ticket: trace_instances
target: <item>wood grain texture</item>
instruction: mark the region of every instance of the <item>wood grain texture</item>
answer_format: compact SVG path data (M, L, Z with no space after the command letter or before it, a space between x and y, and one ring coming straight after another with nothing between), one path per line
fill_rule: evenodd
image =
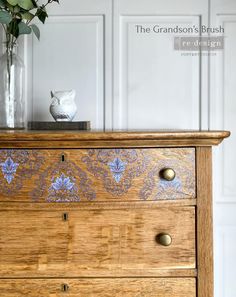
M0 131L0 229L0 297L13 297L104 296L153 297L213 297L212 198L211 146L218 144L231 134L227 131L162 131L84 132ZM104 159L104 148L110 148L114 151L126 149L126 153L134 150L138 151L138 164L126 161L123 154L118 165L114 154L110 154L111 159ZM161 187L159 172L162 167L172 167L177 173L175 183L163 183ZM163 232L169 233L173 239L172 245L168 247L160 246L155 240L156 235ZM52 190L52 184L57 193L61 183L70 190L57 196ZM142 149L147 152L148 157L152 160L148 164L142 161ZM61 292L61 284L69 284L69 292ZM66 212L68 218L65 222L61 219ZM7 149L22 149L11 153ZM101 158L95 153L102 149ZM78 189L75 196L73 185ZM64 153L65 162L61 162ZM132 161L132 154L128 154ZM47 203L57 201L61 203Z
M35 211L40 210L44 211L53 210L67 211L72 210L111 210L127 209L125 210L134 209L158 209L161 207L178 207L180 208L184 206L197 206L197 199L183 199L181 200L170 200L148 201L122 202L116 203L118 202L106 202L92 203L88 202L80 203L30 203L21 202L23 203L0 202L0 210L22 210L29 211L27 210Z
M211 148L206 148L202 147L197 149L197 168L198 170L197 187L198 198L197 203L197 256L198 278L198 297L213 297L213 234L212 211L212 152Z
M26 279L20 280L1 280L0 285L1 297L60 297L64 296L73 297L124 297L184 297L196 297L196 279L191 278L153 279L155 278L146 279L138 278L140 279L129 278L127 279L79 279L75 280L71 279L70 280L66 279L42 280L43 279L31 280ZM66 284L69 288L67 292L61 292L61 285Z
M63 212L57 211L0 211L0 277L66 277L98 277L104 276L108 277L125 276L160 276L163 270L172 270L172 276L178 268L180 274L182 269L192 269L196 268L195 257L195 207L180 207L164 208L157 209L113 210L68 211L68 221L62 221ZM168 248L156 243L156 235L165 232L172 236L172 243Z
M229 137L230 132L226 131L132 131L116 131L108 132L104 131L78 132L65 131L61 132L50 131L6 131L2 130L0 133L0 147L5 148L82 148L115 147L142 147L175 146L210 146L219 144L224 138Z
M0 164L1 168L0 175L0 201L5 202L61 202L76 202L129 201L146 201L188 199L196 197L195 188L195 148L133 149L92 149L36 150L0 150ZM174 169L176 176L173 181L166 181L160 176L160 172L167 167ZM16 164L15 170L12 169L9 159L12 164Z

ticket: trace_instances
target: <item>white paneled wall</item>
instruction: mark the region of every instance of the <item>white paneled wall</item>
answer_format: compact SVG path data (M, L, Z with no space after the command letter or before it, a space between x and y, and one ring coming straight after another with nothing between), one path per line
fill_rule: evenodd
M202 21L208 22L208 3L204 0L196 1L178 0L174 1L148 0L114 0L114 100L113 127L121 129L169 128L182 129L180 128L198 129L205 125L206 126L204 113L208 110L201 111L202 99L207 100L207 90L202 83L207 67L206 61L200 57L182 57L180 52L174 51L174 35L170 34L142 33L137 33L136 24L151 28L156 24L173 27L177 25L182 26L199 26Z
M48 111L48 106L50 102L50 90L63 90L76 89L77 93L77 104L80 109L76 118L82 120L93 119L92 125L103 129L104 121L104 91L103 87L104 81L104 63L103 59L104 45L104 38L103 34L104 20L103 16L66 16L61 17L52 17L47 24L47 26L40 26L42 37L41 42L37 42L36 37L33 41L33 53L32 57L33 69L33 82L32 87L33 100L33 120L50 120L51 116ZM50 78L45 73L50 74Z
M236 165L236 156L234 151L236 146L236 139L235 135L236 129L236 102L235 98L236 90L236 0L212 0L211 19L212 25L222 25L225 29L225 47L223 51L211 59L211 71L210 75L211 79L211 99L210 128L215 129L226 129L231 130L232 134L230 138L220 147L215 150L215 164L214 162L215 172L214 185L215 191L214 200L215 254L215 297L236 297L236 285L235 281L236 269L236 194L235 182L236 176L234 169Z
M52 120L49 110L51 90L64 90L75 89L77 93L76 100L78 107L78 111L75 120L90 120L93 128L102 129L106 126L111 128L112 101L112 3L110 0L76 1L68 1L61 1L60 5L55 4L50 7L50 17L47 21L46 25L40 25L41 35L40 43L34 38L28 40L27 62L28 92L28 118L34 120Z
M174 51L173 46L174 41L172 34L158 34L153 32L149 34L143 33L137 33L137 25L144 27L152 27L159 23L163 26L185 26L194 25L199 26L200 17L194 16L152 16L146 15L136 16L120 16L120 31L119 47L119 60L116 76L119 77L115 82L116 91L120 95L116 98L115 105L117 112L114 117L114 127L121 129L136 129L160 128L164 127L178 129L186 127L190 129L198 129L200 126L200 112L199 108L200 88L200 57L181 57L179 51ZM167 110L165 106L172 106ZM159 102L165 102L165 104L159 104ZM186 113L185 108L190 112Z
M236 0L230 0L78 0L61 0L61 4L51 7L49 20L45 26L41 26L42 37L40 43L36 39L26 38L21 53L25 60L27 72L26 80L28 108L28 119L39 120L52 120L48 110L50 103L50 90L76 89L77 95L78 113L76 119L91 120L93 128L122 129L164 129L168 128L179 129L230 129L234 134L218 148L214 148L215 162L214 180L215 256L215 297L236 297L236 283L234 279L236 272L236 198L235 181L236 155L234 151L236 144L236 127L235 123L236 105ZM166 26L182 25L187 26L206 24L214 26L223 25L225 29L225 50L209 57L205 56L185 57L173 49L174 45L173 34L137 34L136 25L150 27L155 24Z

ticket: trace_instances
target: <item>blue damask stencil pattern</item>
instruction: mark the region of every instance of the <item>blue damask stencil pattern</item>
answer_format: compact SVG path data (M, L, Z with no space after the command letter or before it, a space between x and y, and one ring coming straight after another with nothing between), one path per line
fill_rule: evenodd
M167 191L169 190L174 191L178 192L176 193L181 192L182 188L182 183L180 179L176 178L172 181L168 181L161 179L160 180L157 186L158 186L158 189L157 196L162 194L164 192L162 191Z
M54 191L64 190L68 191L72 191L75 185L75 183L71 182L71 181L70 177L66 177L64 173L62 173L61 176L56 178L55 182L52 183L51 188L52 189L56 190Z
M2 166L2 171L4 175L4 177L7 181L9 185L10 184L14 178L14 176L16 172L19 165L19 163L15 163L10 156L5 161L4 163L0 163L1 168Z
M81 159L86 165L89 172L93 174L93 176L102 181L106 191L114 196L121 196L128 192L132 185L133 180L138 177L144 174L147 169L150 160L149 156L146 152L146 150L140 149L130 149L117 148L113 149L90 149L86 155Z
M96 199L96 194L92 187L92 183L85 172L78 166L74 162L70 161L65 161L63 162L55 162L52 166L48 166L45 170L41 172L36 181L37 187L31 192L31 196L34 201L38 201L42 198L46 201L52 203L56 202L59 203L76 202L80 202L83 200L92 201Z
M0 186L0 194L5 195L4 199L11 199L16 200L21 190L24 185L24 182L30 180L32 176L36 174L39 170L44 160L43 154L37 150L32 150L10 149L0 149L0 177L1 181Z
M116 182L118 183L120 182L124 172L126 168L127 163L122 161L120 158L115 158L113 162L111 162L108 164Z
M67 176L63 173L61 173L61 175L57 177L53 177L52 180L51 186L49 187L47 200L50 202L52 201L57 202L80 201L80 198L78 194L78 187L76 186L75 179L71 177Z
M194 197L195 193L195 154L194 149L184 149L179 148L177 152L175 149L169 149L165 148L164 150L160 149L158 151L159 160L157 160L151 168L144 180L143 186L140 190L139 195L140 199L145 200L174 200L179 199L190 198ZM168 181L162 178L160 172L165 168L172 168L176 171L176 176L173 181Z

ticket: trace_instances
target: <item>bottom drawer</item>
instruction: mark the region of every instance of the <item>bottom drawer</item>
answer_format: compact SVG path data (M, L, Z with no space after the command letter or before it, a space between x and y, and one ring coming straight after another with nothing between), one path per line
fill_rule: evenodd
M0 287L1 297L64 297L95 297L93 296L102 297L179 297L196 297L196 280L193 278L173 278L169 279L153 278L140 279L135 278L121 279L112 279L106 278L108 279L66 279L62 280L57 279L49 280L44 279L24 280L22 279L0 280Z

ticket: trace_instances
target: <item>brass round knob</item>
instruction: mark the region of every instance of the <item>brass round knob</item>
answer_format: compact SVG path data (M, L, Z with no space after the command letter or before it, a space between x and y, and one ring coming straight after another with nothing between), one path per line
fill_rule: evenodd
M157 241L160 245L165 246L170 246L172 242L172 238L169 234L163 233L159 234L158 233L156 240L157 238Z
M166 168L162 170L161 173L161 177L166 180L169 181L170 181L174 180L176 175L175 171L171 168Z

